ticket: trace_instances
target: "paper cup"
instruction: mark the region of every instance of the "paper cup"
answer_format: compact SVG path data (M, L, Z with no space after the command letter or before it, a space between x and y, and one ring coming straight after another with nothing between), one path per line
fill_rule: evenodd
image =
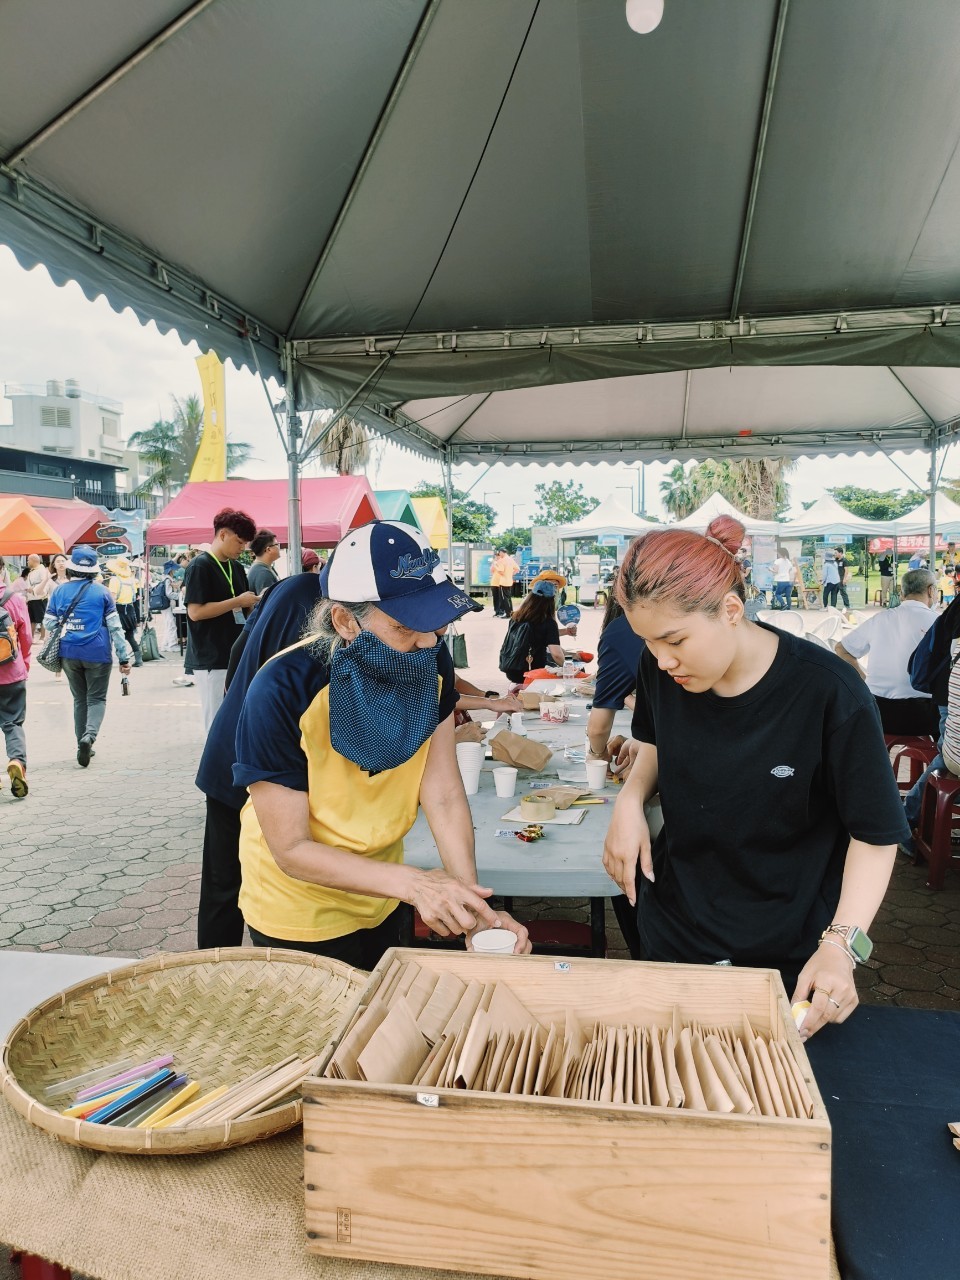
M462 768L466 766L474 766L478 769L482 767L485 753L485 747L483 743L464 742L456 744L456 751L458 762Z
M473 935L472 944L474 951L482 954L505 955L512 955L517 940L515 934L509 930L496 928L480 931Z
M510 717L512 732L522 736L525 732L522 712L513 712Z
M604 789L606 782L608 765L606 760L586 760L587 785L591 792L598 792Z
M479 789L479 782L481 770L477 767L461 764L460 769L461 777L463 782L465 793L469 796L477 794Z
M501 797L512 797L515 793L518 769L514 767L499 767L493 772L496 794Z

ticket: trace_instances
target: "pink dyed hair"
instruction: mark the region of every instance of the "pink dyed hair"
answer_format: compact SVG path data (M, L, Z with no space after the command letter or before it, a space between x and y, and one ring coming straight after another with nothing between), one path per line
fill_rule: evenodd
M629 547L619 572L616 590L617 597L624 610L639 602L670 604L684 613L701 612L714 615L720 610L724 596L732 591L745 600L743 576L735 555L744 540L744 526L730 516L720 516L712 521L705 536L691 531L676 529L648 533L636 539Z

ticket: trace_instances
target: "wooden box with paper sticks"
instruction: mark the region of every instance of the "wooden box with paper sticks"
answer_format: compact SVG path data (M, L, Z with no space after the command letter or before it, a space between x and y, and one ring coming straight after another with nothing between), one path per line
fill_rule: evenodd
M376 967L345 1030L303 1084L307 1249L315 1254L538 1280L705 1280L826 1280L830 1274L830 1126L778 973L766 970L394 949Z

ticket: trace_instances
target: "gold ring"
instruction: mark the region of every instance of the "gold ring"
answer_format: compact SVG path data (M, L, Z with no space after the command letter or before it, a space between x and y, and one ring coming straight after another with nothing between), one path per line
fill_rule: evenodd
M839 1009L841 1005L829 992L822 988L815 988L815 992L825 995L829 1002Z

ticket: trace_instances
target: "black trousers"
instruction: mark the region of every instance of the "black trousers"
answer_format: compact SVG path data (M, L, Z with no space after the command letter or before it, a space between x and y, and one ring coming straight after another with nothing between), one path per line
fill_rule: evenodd
M892 699L881 697L875 695L883 730L886 735L930 736L935 741L939 739L940 729L940 710L933 698L902 698Z
M495 614L503 616L509 616L513 613L511 598L511 588L506 586L494 586L492 589L494 610Z
M284 941L264 935L250 927L249 932L254 945L264 947L275 947L312 953L339 960L353 967L365 970L372 970L388 948L399 945L401 912L396 908L380 925L372 929L362 929L331 939L315 942Z
M198 945L199 949L241 946L243 941L244 923L238 904L241 881L239 853L240 827L240 810L207 796L198 923Z

